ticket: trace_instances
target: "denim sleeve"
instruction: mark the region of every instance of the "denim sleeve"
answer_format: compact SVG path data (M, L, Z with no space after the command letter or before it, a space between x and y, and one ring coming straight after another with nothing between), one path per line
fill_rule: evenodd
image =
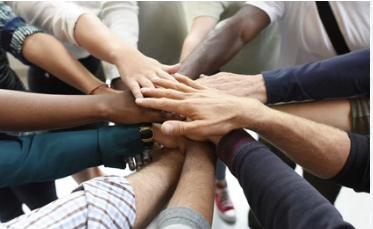
M363 94L369 94L370 84L370 49L366 49L353 52L325 60L292 67L288 67L262 73L266 84L268 103L271 104L282 102L329 99L334 98L343 98L355 96Z
M42 32L43 31L33 26L28 24L21 18L16 16L13 12L11 8L7 5L0 3L0 32L1 30L0 42L1 48L10 53L16 58L26 65L31 65L31 63L25 59L22 53L22 47L24 42L27 37L35 33Z

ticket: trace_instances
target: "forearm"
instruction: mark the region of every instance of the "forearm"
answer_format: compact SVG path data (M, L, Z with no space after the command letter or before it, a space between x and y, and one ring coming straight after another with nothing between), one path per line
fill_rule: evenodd
M313 102L300 103L296 103L280 105L269 106L273 109L286 113L307 119L319 123L335 127L342 130L351 131L352 127L351 107L349 101L345 99L341 100L333 100Z
M238 180L243 189L248 202L250 206L263 228L290 228L294 229L307 228L354 228L349 224L344 222L340 213L307 182L303 179L284 163L265 146L253 139L249 134L242 130L236 130L223 137L218 146L218 156L228 166L232 173Z
M244 45L246 43L250 41L263 29L269 24L269 18L264 12L257 8L248 5L245 6L232 17L219 23L214 30L210 32L204 41L199 44L188 58L184 62L180 71L180 73L194 79L198 78L200 74L204 73L206 74L214 71L229 61Z
M46 95L30 93L10 91L6 90L0 90L0 108L0 129L7 131L26 131L50 129L62 128L86 124L98 121L105 120L106 111L104 111L104 106L107 96L76 96L54 95Z
M76 23L74 36L77 42L90 53L94 56L100 59L109 63L117 65L121 61L127 57L131 57L131 55L137 55L141 54L135 48L130 45L125 43L112 33L109 28L104 25L99 19L91 15L87 14L81 15Z
M213 216L213 206L214 202L213 199L214 193L215 169L216 159L214 156L215 147L211 147L211 145L204 143L192 143L187 147L185 160L182 172L176 189L168 205L168 208L177 207L183 207L192 209L202 215L207 222L211 225Z
M154 161L149 165L145 167L141 170L128 177L127 179L130 183L136 195L136 219L134 228L145 228L161 210L165 205L171 196L175 188L180 175L184 157L181 152L164 148L160 150L152 153Z
M215 18L207 16L203 16L194 19L191 30L185 40L183 44L183 45L180 58L180 62L183 62L192 52L196 47L206 36L216 25L218 22Z
M52 36L42 33L36 33L26 38L22 47L22 54L28 61L38 66L55 75L63 81L87 94L94 88L104 83L95 77L74 58L63 45Z
M345 164L350 152L350 141L346 133L338 129L284 113L271 109L265 106L258 106L255 115L251 112L250 118L247 110L244 120L245 127L254 131L275 145L294 161L315 175L325 179L333 177L341 171ZM247 109L253 109L252 107Z

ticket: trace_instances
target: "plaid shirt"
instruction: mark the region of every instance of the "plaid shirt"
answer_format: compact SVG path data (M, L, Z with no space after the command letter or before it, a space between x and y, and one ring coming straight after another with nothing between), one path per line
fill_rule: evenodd
M135 196L132 187L125 178L117 176L106 176L90 180L83 183L69 195L59 199L39 209L34 210L28 214L19 217L9 222L0 225L1 229L9 228L16 229L53 229L62 228L60 229L85 228L124 229L133 228L136 215Z

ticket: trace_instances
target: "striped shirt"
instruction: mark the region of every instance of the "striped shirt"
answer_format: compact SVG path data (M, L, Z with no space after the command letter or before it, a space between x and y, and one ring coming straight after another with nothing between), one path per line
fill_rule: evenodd
M136 215L135 196L134 192L130 184L125 178L117 176L104 176L87 181L83 183L69 195L59 199L41 208L19 217L9 222L0 225L0 229L22 229L26 228L31 229L52 229L93 228L116 229L132 229L134 225Z

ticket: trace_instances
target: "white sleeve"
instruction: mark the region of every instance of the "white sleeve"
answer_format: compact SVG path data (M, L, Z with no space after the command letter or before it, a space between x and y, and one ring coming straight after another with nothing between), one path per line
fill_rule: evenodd
M18 2L14 1L14 2L7 2L13 9L16 14L24 19L28 23L40 28L53 35L61 41L70 43L75 45L79 45L78 44L74 36L74 31L75 25L78 19L81 15L90 12L86 12L81 8L71 3L63 1L28 1L30 2L22 1Z
M124 42L136 48L137 46L139 35L139 22L138 17L139 9L136 1L121 1L117 2L113 1L106 1L102 2L102 6L101 17L104 24L119 38ZM112 79L116 78L120 76L118 71L115 65L108 64L108 70L109 78Z
M282 18L285 13L285 2L279 1L249 1L245 3L256 7L264 11L269 17L271 21L271 23L278 21Z

